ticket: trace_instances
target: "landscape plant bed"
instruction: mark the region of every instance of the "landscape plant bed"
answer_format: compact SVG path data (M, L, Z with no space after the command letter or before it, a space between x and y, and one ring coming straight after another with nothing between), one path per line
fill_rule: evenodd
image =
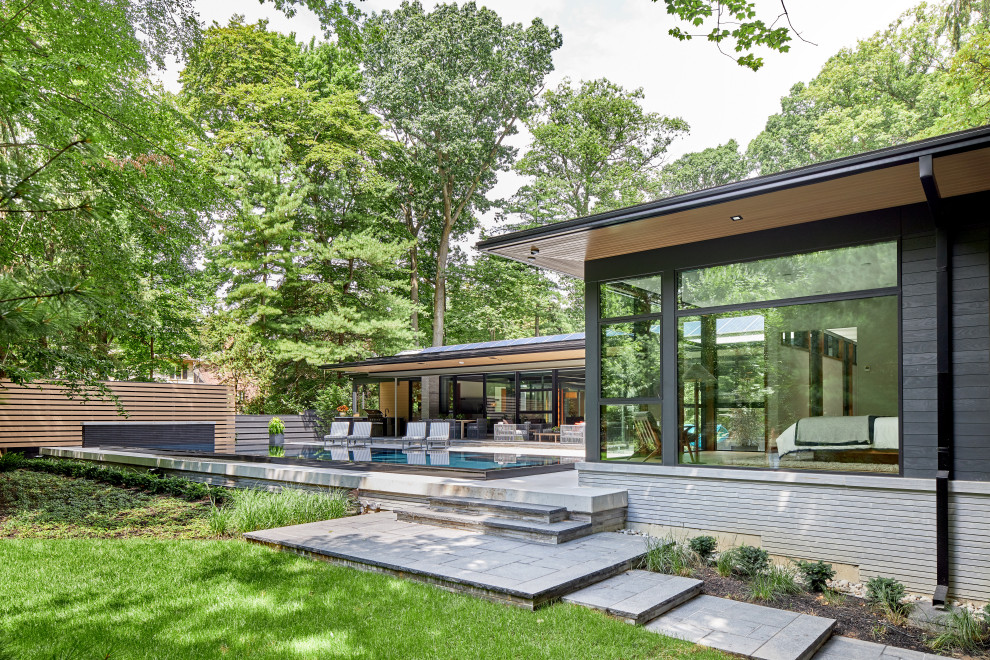
M783 595L771 602L753 600L750 595L750 588L747 582L733 577L722 577L713 567L701 567L694 570L694 576L704 581L703 594L766 605L781 609L834 619L837 623L834 634L927 653L934 653L926 642L926 631L910 626L895 626L889 622L863 599L842 593L841 603L828 602L822 594L805 592L795 595ZM940 650L939 655L952 655L969 658L990 658L990 649L978 655L953 654Z

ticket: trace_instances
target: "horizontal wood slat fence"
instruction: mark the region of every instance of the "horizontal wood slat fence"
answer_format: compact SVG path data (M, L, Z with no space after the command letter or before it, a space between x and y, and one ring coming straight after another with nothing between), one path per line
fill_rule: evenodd
M284 439L285 443L302 442L312 442L321 441L325 433L320 419L313 410L300 415L236 415L236 453L266 453L269 443L268 425L272 417L279 417L285 425Z
M92 398L88 401L78 398L70 399L65 396L65 388L49 384L20 386L0 381L0 449L13 447L78 446L82 444L82 422L215 422L215 452L233 454L235 441L234 402L233 390L229 386L186 383L121 382L106 383L130 416L120 416L113 402L100 398Z

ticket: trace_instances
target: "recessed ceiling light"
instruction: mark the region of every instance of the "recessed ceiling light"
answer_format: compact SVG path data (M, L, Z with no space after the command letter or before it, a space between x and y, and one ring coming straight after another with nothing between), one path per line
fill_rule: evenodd
M539 254L540 251L538 247L534 246L532 247L531 248L531 254L534 255Z
M739 215L734 215L729 218L733 221L739 221L743 220L743 216Z
M464 364L464 361L459 361L459 364Z

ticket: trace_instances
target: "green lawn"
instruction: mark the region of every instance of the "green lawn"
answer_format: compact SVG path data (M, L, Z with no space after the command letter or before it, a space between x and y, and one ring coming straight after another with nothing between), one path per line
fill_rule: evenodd
M721 654L660 636L576 606L556 605L532 613L419 584L310 560L236 540L198 540L146 537L160 532L164 537L190 534L204 514L184 515L188 526L177 533L173 517L161 530L134 511L182 510L188 502L95 485L85 482L71 486L78 500L66 503L58 490L22 488L12 507L11 482L23 487L41 485L18 471L0 475L6 483L6 504L0 500L0 524L10 538L0 540L0 658L401 658L726 658ZM19 538L10 520L17 520L27 536L43 534L91 536L113 526L115 505L127 524L111 532L121 538ZM67 511L92 512L88 523L74 526ZM26 501L45 513L33 518ZM140 519L147 524L138 534L132 523Z

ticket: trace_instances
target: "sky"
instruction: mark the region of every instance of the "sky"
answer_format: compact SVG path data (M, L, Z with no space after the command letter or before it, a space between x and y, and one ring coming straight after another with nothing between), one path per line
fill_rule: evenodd
M789 53L764 53L765 65L758 73L740 66L702 38L682 43L667 35L667 30L680 23L666 13L662 2L646 0L493 0L480 3L499 13L505 21L529 23L536 17L560 28L564 44L554 55L555 69L545 82L552 88L566 78L576 81L605 77L629 89L643 87L645 109L682 118L692 127L689 135L676 141L670 148L668 160L736 139L743 148L764 128L767 117L779 110L779 101L796 82L811 80L831 55L884 28L920 0L790 0L787 4L793 26L812 44L795 40ZM261 18L269 19L269 29L295 33L300 40L323 37L316 17L304 8L289 20L271 5L247 0L195 0L202 22L225 24L234 13L243 14L250 23ZM510 197L525 180L512 173L500 173L499 181L488 197ZM365 13L398 7L399 0L365 0L359 3ZM761 17L774 17L780 12L781 0L756 0ZM162 76L166 86L177 90L178 67L172 67ZM513 145L524 149L529 137L523 132L512 141Z

